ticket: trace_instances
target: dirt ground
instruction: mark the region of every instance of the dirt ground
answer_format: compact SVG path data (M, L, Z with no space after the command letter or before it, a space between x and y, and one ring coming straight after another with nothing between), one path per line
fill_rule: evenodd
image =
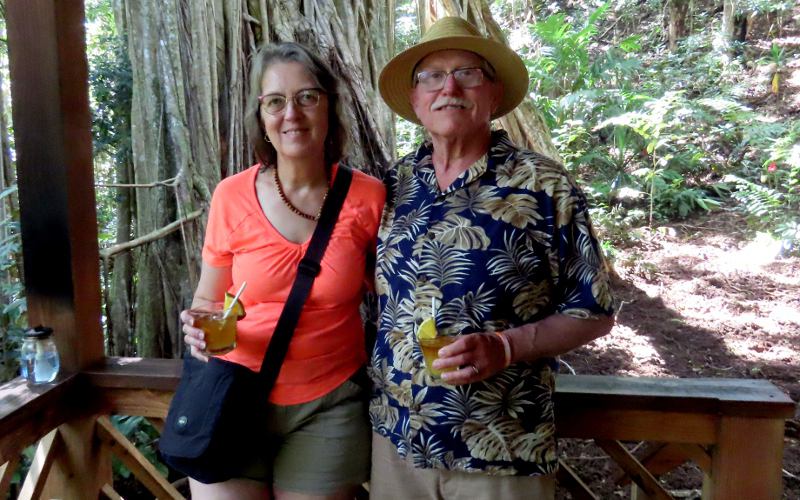
M749 231L742 216L734 211L720 211L679 224L655 229L636 247L622 250L614 263L621 280L616 287L616 295L622 303L617 324L609 335L563 357L578 374L609 374L629 376L762 378L772 381L796 402L800 400L800 258L780 256L780 245ZM616 487L611 480L619 470L602 450L587 441L565 441L561 451L568 464L603 498L629 497L629 488ZM783 467L784 499L800 499L800 443L796 428L800 411L796 410L795 417L787 427ZM668 489L678 498L699 498L702 476L699 468L689 463L664 477Z

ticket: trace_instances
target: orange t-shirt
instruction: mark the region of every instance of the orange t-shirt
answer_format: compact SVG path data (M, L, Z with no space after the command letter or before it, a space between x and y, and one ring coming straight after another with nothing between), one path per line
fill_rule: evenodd
M321 270L305 303L279 375L269 399L275 404L288 405L307 402L327 394L348 379L366 360L364 333L359 311L364 291L367 253L374 252L377 232L385 199L385 188L379 180L354 170L352 182L321 263ZM205 264L216 267L231 266L233 283L230 290L233 294L245 280L248 284L241 298L247 314L237 325L237 347L222 358L258 371L280 314L295 278L298 264L307 249L309 241L299 244L288 241L273 227L263 212L257 198L255 184L259 166L255 165L245 171L225 179L217 187L212 198L202 256ZM335 164L331 175L336 176Z

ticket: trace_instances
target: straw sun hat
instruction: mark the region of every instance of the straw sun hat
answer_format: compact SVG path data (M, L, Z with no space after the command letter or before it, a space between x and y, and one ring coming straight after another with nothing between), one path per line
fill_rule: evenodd
M413 86L413 70L420 61L428 55L436 51L451 49L470 51L479 55L489 62L496 72L496 79L502 82L504 90L502 101L491 119L503 116L515 108L525 97L528 87L528 75L526 67L519 56L512 50L503 44L484 37L472 24L459 17L444 17L434 23L423 36L419 43L400 53L387 63L380 75L379 84L380 93L389 107L400 116L415 123L420 124L410 102L409 93Z

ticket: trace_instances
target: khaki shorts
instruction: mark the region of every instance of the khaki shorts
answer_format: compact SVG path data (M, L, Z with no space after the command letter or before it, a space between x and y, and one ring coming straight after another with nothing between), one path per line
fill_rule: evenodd
M369 477L370 443L370 427L367 416L367 391L352 378L321 398L305 403L286 406L270 405L267 424L271 434L269 447L258 459L243 470L240 477L265 482L282 491L324 495L328 495L348 487L363 484Z
M372 475L370 483L370 497L382 500L482 500L517 499L546 500L553 499L555 494L555 476L492 476L484 474L436 469L427 469L415 468L409 455L404 459L399 456L393 444L385 437L373 432L372 457Z

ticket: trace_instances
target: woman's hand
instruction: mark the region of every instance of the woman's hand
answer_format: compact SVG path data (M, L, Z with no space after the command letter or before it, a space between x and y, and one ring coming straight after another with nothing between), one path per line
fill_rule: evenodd
M184 333L184 341L189 347L190 353L194 358L208 363L209 358L204 352L206 345L204 338L204 332L200 329L194 326L194 319L188 310L183 310L180 314L180 318L183 324L182 329Z
M477 382L488 378L503 370L505 366L505 353L503 341L495 334L488 332L483 332L464 335L460 336L457 340L439 350L439 358L433 363L433 367L437 370L456 367L456 370L442 373L442 379L449 384L458 385Z

